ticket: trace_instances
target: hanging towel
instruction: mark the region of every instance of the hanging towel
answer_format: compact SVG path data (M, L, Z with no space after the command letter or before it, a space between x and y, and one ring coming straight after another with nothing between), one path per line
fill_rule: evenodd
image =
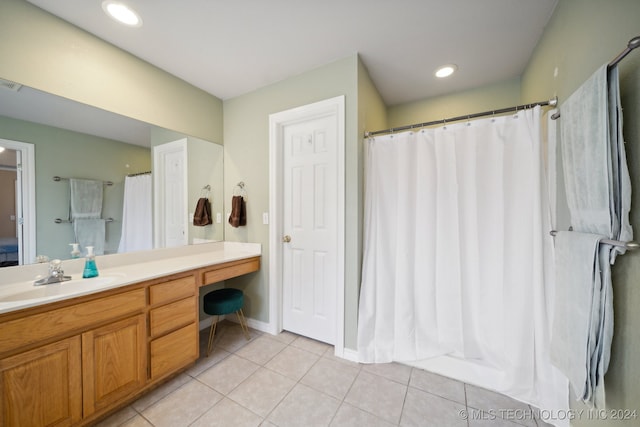
M104 254L105 234L105 221L101 219L103 199L103 183L100 181L71 178L70 181L70 207L69 218L73 224L76 241L80 246L83 252L87 246L94 246L94 254L99 255Z
M143 250L152 249L153 245L152 234L153 236L152 219L152 174L143 174L145 175L127 176L125 179L124 198L122 220L122 228L118 251L119 253Z
M245 202L242 196L232 196L232 210L229 219L229 224L233 227L237 228L237 227L246 225L246 207Z
M79 218L73 220L74 231L77 244L78 242L83 253L86 253L86 246L94 246L94 255L100 255L104 254L105 234L105 220L99 218L95 219L87 218Z
M211 205L209 199L205 197L198 199L194 214L193 223L194 226L204 226L209 225L213 223L211 215Z
M573 232L569 235L560 232L556 238L556 270L558 279L552 350L554 364L568 377L578 399L592 407L603 408L605 403L604 376L608 368L613 329L613 316L611 268L617 254L625 251L595 242L601 238L631 241L633 233L628 219L631 189L622 134L622 114L619 101L618 71L603 65L562 105L561 142L566 193Z
M70 179L70 219L73 220L79 218L100 218L102 213L103 193L103 184L101 181L78 179Z

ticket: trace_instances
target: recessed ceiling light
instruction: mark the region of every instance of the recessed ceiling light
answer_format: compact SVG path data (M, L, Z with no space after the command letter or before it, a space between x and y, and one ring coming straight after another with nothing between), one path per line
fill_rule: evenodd
M0 153L1 153L6 150L5 149L4 147L0 147Z
M438 68L435 72L435 76L439 78L443 78L447 77L451 75L457 70L457 66L454 64L449 64Z
M102 2L102 7L106 14L118 22L131 27L138 27L142 26L142 20L136 11L125 4L121 2L110 0L106 0Z

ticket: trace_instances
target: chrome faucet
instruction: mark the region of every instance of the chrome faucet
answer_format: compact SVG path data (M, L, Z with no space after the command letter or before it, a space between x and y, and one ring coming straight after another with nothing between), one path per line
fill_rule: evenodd
M65 281L72 280L71 276L65 276L62 267L62 262L58 259L54 259L49 263L49 267L48 276L38 279L34 281L34 286L47 285L45 284L59 283Z

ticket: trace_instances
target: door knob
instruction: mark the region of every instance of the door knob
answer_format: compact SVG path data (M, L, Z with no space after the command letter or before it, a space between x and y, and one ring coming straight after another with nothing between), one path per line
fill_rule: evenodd
M283 242L288 243L291 241L291 236L287 235L285 235L282 240Z

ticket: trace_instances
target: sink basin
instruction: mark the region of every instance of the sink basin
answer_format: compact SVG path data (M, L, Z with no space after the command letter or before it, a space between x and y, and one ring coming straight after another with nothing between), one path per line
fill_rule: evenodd
M88 279L78 279L57 283L39 286L34 286L30 283L21 285L10 290L6 288L5 293L0 287L0 302L16 302L62 296L71 296L107 286L124 277L123 275L110 275L106 276L100 276Z

